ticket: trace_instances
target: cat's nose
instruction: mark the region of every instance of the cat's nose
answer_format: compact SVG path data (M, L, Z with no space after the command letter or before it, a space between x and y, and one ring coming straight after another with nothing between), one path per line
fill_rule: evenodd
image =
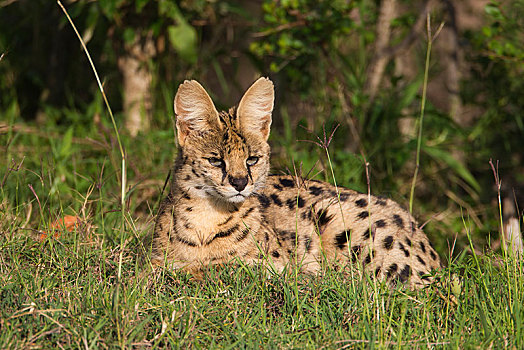
M246 177L235 177L229 176L228 179L229 183L239 192L241 192L246 186L248 182L248 178Z

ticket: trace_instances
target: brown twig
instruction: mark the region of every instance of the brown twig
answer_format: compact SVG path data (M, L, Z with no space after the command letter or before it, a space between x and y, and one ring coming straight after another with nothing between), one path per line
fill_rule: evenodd
M5 173L4 177L0 186L2 189L6 182L8 177L12 171L18 172L22 166L23 163L25 159L25 155L20 162L21 163L15 164L14 159L12 160L13 166L8 168L6 173Z
M305 26L307 23L307 21L303 19L294 22L286 23L265 31L254 33L253 32L252 37L257 38L259 38L267 36L292 28L296 27Z
M328 136L327 136L325 128L325 124L324 123L322 127L323 129L323 135L322 139L317 135L315 135L318 141L304 140L299 140L297 141L313 143L327 151L335 133L335 132L340 125L341 124L337 124L331 132L332 133Z
M35 197L38 203L40 211L41 214L42 212L42 208L39 198L31 184L28 184L28 186Z

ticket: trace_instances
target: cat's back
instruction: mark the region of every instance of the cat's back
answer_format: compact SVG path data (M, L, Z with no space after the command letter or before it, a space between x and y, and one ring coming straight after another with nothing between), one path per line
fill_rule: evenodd
M404 282L411 276L414 283L424 283L431 270L440 268L440 260L426 235L419 227L413 216L393 200L362 193L315 180L307 180L292 176L269 176L265 188L257 197L264 220L272 227L283 242L291 242L287 246L296 244L299 254L313 254L321 250L324 256L331 260L361 262L366 269L373 270L375 274L388 279L397 279Z

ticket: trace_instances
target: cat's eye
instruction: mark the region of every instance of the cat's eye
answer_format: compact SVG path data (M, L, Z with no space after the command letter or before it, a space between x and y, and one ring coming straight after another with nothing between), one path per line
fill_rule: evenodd
M218 167L222 167L224 165L224 161L223 160L219 158L211 157L212 158L208 158L209 163L213 166Z
M247 159L246 163L248 166L252 166L256 164L258 162L259 158L260 157L252 156Z

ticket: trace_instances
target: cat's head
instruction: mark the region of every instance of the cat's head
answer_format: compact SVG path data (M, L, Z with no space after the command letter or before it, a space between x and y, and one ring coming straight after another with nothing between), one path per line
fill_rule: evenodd
M174 100L178 142L182 149L182 163L177 170L177 182L183 188L203 197L210 197L231 203L240 203L264 186L269 169L270 150L267 140L269 136L274 99L273 83L268 78L260 78L246 91L237 108L232 108L227 112L218 112L208 94L196 80L186 81L180 85Z

